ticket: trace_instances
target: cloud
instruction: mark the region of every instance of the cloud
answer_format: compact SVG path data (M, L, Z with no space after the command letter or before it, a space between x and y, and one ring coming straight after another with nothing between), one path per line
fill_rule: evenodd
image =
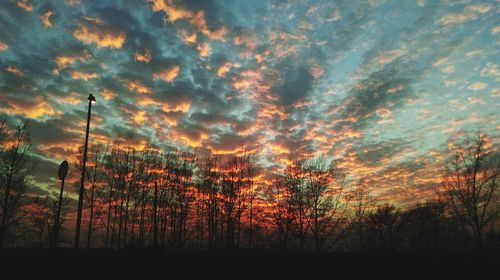
M465 10L466 11L470 12L485 13L489 12L491 9L492 8L491 5L485 4L479 4L475 5L471 5L466 7Z
M500 32L500 25L498 26L496 26L491 29L491 34L495 34L499 32Z
M151 89L139 81L131 81L127 83L127 88L132 91L143 94L147 94L151 93Z
M178 141L187 146L192 147L200 147L204 141L208 139L208 133L200 129L193 129L181 127L178 126L176 129L172 130L171 135L172 139L176 139L173 141Z
M100 95L101 96L106 100L110 100L114 99L117 95L117 93L116 93L111 90L105 88L101 90Z
M11 98L3 100L7 103L1 106L0 107L0 112L2 112L13 115L20 115L24 116L28 118L34 119L38 118L42 116L51 116L56 114L56 111L54 109L43 97L39 96L32 100L20 99L15 99Z
M498 65L493 63L487 63L485 67L481 70L480 75L483 76L488 76L493 77L497 79L500 78L500 69Z
M32 7L29 3L29 0L21 0L17 2L17 6L23 9L23 10L27 12L31 12L33 9L33 5Z
M56 56L54 62L55 62L57 67L53 69L53 73L57 75L58 75L61 70L78 61L83 62L88 60L92 57L91 56L87 51L83 51L81 54L71 55L66 55Z
M474 83L470 85L469 85L468 89L475 91L478 91L483 89L487 87L489 85L486 83L481 82L478 82Z
M218 29L214 31L210 30L208 26L206 21L205 12L201 10L195 12L183 7L179 6L173 6L172 1L162 0L154 0L150 1L152 10L155 11L162 11L166 13L166 19L172 24L179 20L187 19L190 24L196 31L201 33L207 37L213 40L219 40L223 41L226 34L228 32L226 27L223 26ZM192 43L196 42L196 37L186 38L185 36L187 42Z
M198 44L196 48L198 50L200 58L204 58L210 55L211 49L209 44L207 43L200 43L202 44Z
M175 65L167 69L157 72L153 74L153 79L155 80L159 79L163 80L167 82L172 82L178 75L180 70L180 66L179 65Z
M4 51L8 49L8 45L3 42L0 41L0 51Z
M185 32L181 34L184 42L188 45L192 45L196 43L197 41L197 34L198 33L194 32L190 34Z
M491 94L492 97L495 98L500 98L500 88L494 88L496 89L492 89Z
M55 15L56 13L50 10L40 16L41 21L45 28L51 28L53 27L53 23L51 21L51 17Z
M244 137L233 133L226 133L218 135L210 140L206 145L207 148L211 150L215 154L234 154L253 153L257 152L260 148L257 140L258 136L254 135L248 137Z
M137 51L135 52L134 57L135 61L147 63L151 62L152 56L150 51L146 49L144 53L141 53Z
M126 37L126 33L122 31L119 31L111 29L101 29L97 27L90 27L83 25L78 29L73 32L73 36L78 40L82 42L87 45L94 43L96 44L98 48L102 48L107 47L113 49L118 49L122 47L125 41Z
M475 20L478 16L474 13L468 12L464 12L462 13L452 14L444 16L440 21L443 25L449 25L454 24L463 23L467 21Z
M100 77L99 74L95 73L89 73L77 71L72 71L71 74L71 78L76 80L80 79L86 81L93 79L96 79Z
M75 92L71 92L70 94L63 97L61 98L60 96L58 99L60 102L73 105L77 105L81 103L82 102L81 95L81 94Z
M216 72L217 76L221 77L225 77L225 76L231 69L232 66L233 68L233 64L229 62L226 62L218 68Z
M152 0L148 2L152 3L151 4L151 9L154 11L162 11L166 13L169 22L174 23L178 20L193 17L193 15L192 11L183 8L175 7L169 3L172 1L162 0Z
M469 100L470 104L484 104L486 103L482 100L483 99L477 96L470 96L472 97L468 97L468 102Z
M453 24L464 23L464 22L474 20L478 18L478 13L480 14L489 12L491 10L491 6L486 4L480 5L482 4L477 4L479 5L472 5L465 7L465 8L462 13L450 14L445 16L441 18L440 22L444 25L449 25Z
M5 70L10 73L14 74L19 77L24 77L26 76L25 73L18 69L17 67L9 65Z
M190 22L193 26L197 28L197 30L203 34L207 37L213 40L217 40L224 41L225 36L228 31L226 27L224 26L215 31L211 31L208 27L205 19L205 15L204 11L197 11L199 12L195 13Z

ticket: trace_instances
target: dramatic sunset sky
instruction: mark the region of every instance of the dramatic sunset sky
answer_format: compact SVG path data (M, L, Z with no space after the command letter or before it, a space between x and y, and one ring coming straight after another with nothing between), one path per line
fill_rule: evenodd
M500 143L500 1L421 0L313 1L206 0L104 1L68 0L64 1L2 0L0 4L0 116L12 123L28 118L39 166L35 178L36 184L55 191L59 185L55 180L58 164L65 159L72 159L78 146L83 142L88 94L93 93L97 99L92 116L91 141L103 143L116 136L134 132L140 140L213 149L217 153L256 152L269 171L277 170L296 154L314 156L322 154L335 160L338 167L354 178L364 177L378 195L403 203L431 196L439 178L439 168L450 143L477 129L485 130L494 146Z

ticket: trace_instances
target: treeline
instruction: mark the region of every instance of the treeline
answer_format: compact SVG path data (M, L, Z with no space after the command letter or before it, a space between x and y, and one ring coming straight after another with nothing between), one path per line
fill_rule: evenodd
M408 208L399 208L393 204L377 200L370 190L377 186L367 186L364 180L350 181L332 162L324 158L294 160L280 172L270 174L255 155L249 153L222 155L190 149L166 148L150 144L142 146L132 137L118 137L111 145L91 144L88 150L81 247L118 249L155 247L171 250L240 249L318 251L438 251L461 250L499 250L498 217L500 211L498 178L500 171L498 152L487 145L485 135L478 132L478 136L458 147L443 164L442 179L437 199ZM1 245L7 247L72 247L75 210L67 197L63 200L61 220L56 224L56 211L59 203L53 195L33 195L31 174L36 167L30 159L30 141L25 124L11 130L4 123L0 127L0 184ZM81 151L70 172L77 183L81 168ZM58 225L61 233L58 240L54 236Z

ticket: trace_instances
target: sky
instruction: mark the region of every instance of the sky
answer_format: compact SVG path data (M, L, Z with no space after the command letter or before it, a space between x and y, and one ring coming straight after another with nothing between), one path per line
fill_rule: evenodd
M113 1L69 0L61 1L1 0L0 5L0 117L11 123L28 120L39 165L34 178L37 185L52 191L58 188L56 177L58 164L65 159L73 159L78 147L83 143L88 94L92 93L97 100L92 109L91 142L104 143L115 137L133 132L142 144L148 141L208 149L221 154L250 152L256 154L269 171L277 171L297 156L313 157L322 155L334 161L337 168L353 179L363 178L379 197L397 202L407 203L432 196L440 178L438 170L453 142L479 129L487 133L493 146L500 142L500 1L410 0L325 1L195 0Z

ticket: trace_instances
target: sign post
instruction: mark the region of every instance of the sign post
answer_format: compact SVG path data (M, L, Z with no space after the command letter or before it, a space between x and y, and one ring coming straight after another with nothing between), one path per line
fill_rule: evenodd
M54 226L53 238L52 242L51 247L56 247L57 245L61 222L60 224L60 214L62 206L63 199L64 185L65 179L67 175L69 166L67 161L65 160L60 164L58 172L58 177L61 181L61 185L58 203L58 207Z

